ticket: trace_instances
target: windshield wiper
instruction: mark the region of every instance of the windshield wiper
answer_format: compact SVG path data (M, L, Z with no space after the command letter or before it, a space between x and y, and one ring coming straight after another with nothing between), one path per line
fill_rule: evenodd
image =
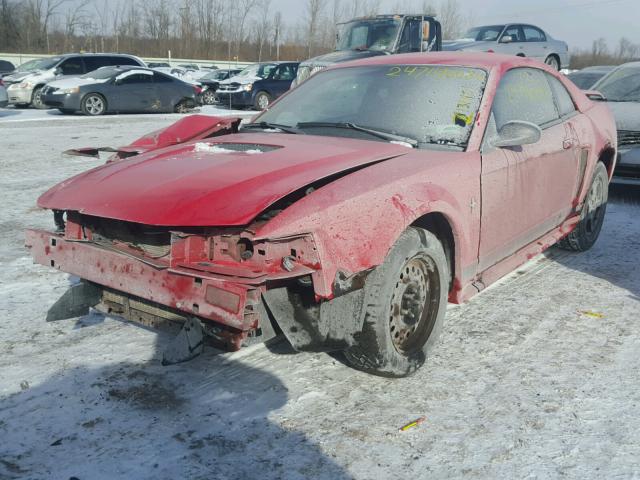
M241 126L241 129L264 129L262 130L271 129L276 129L289 134L298 134L302 133L299 129L286 125L261 121L261 122L245 124Z
M388 141L408 143L413 149L418 146L419 142L415 139L365 127L349 122L301 122L296 125L297 128L321 128L323 127L348 129L362 132Z

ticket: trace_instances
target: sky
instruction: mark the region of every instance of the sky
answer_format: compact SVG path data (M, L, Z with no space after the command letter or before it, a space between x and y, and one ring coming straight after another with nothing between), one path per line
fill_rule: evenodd
M472 16L474 25L500 23L512 21L531 23L540 27L553 37L567 42L571 48L590 48L593 41L601 36L606 39L610 47L615 47L623 36L635 43L640 43L640 0L458 0L461 9ZM294 23L304 16L306 0L272 0L272 10L280 10L287 23ZM389 12L397 3L403 3L396 0L381 0L382 10ZM415 1L415 5L421 5L422 1ZM349 3L353 0L342 0L343 3ZM429 3L439 3L433 0Z

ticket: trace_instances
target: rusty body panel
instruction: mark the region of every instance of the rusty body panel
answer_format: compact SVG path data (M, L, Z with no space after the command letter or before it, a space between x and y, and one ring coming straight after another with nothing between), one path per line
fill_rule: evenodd
M27 231L27 242L36 261L72 273L95 283L221 324L240 332L243 338L272 317L267 304L260 300L272 290L273 311L297 312L281 306L287 297L282 286L295 285L319 307L307 306L310 328L317 327L311 349L344 348L362 325L356 321L335 335L317 326L325 310L328 318L338 318L328 304L360 288L368 272L380 265L399 236L411 225L421 225L437 216L451 231L452 281L449 300L461 303L572 231L576 225L597 161L610 158L608 173L614 172L616 136L615 123L604 105L593 102L556 72L530 59L487 54L438 53L374 58L333 67L328 70L360 65L432 64L472 66L488 71L488 78L466 151L408 148L402 145L349 138L265 133L237 133L237 120L186 117L181 123L118 149L119 159L58 184L39 198L38 206L68 213L65 234ZM542 142L520 148L483 151L482 146L497 86L507 70L520 67L539 68L559 79L573 98L577 114L544 131ZM165 239L152 245L138 237L105 237L96 219L105 219L108 231L121 221L130 231ZM213 155L195 145L205 140L209 148L231 149L224 155ZM291 329L288 338L300 349L309 347ZM359 319L357 295L344 302Z

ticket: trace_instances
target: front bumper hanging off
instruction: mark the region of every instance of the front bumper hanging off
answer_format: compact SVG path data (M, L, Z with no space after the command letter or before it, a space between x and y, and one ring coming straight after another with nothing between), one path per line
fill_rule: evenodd
M237 350L248 337L260 331L260 288L257 279L229 279L185 268L170 268L165 265L153 264L118 251L87 242L68 240L64 235L40 230L26 230L26 243L36 263L56 268L103 287L102 301L112 311L127 318L156 326L150 321L145 322L145 318L161 317L167 320L181 321L192 316L210 320L222 328L218 332L230 349Z

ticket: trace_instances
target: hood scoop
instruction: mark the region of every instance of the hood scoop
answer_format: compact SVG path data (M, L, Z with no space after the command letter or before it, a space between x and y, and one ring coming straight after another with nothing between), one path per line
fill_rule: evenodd
M201 153L226 154L242 153L249 154L260 154L270 152L282 148L282 146L278 146L262 144L246 143L219 143L199 142L194 144L193 151Z

